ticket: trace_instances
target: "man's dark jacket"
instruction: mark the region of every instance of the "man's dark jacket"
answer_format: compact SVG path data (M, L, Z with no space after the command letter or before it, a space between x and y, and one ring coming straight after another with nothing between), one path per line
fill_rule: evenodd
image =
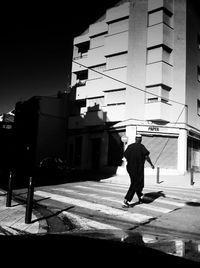
M136 190L141 188L144 187L144 166L146 155L147 157L150 153L143 144L139 143L133 143L128 146L124 153L124 157L126 158L127 162L127 170L130 176L132 184L133 183L134 183Z

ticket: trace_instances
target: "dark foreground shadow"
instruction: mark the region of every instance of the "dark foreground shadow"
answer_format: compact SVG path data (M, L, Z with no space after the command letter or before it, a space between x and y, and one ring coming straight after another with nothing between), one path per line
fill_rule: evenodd
M45 265L45 267L52 264L57 266L61 265L68 266L67 264L71 264L74 268L78 265L89 267L95 267L97 263L101 267L112 267L115 265L126 265L130 266L130 262L134 263L133 267L152 267L160 267L166 265L188 265L187 267L197 267L198 263L178 257L172 255L168 255L162 252L140 245L136 245L127 243L123 243L119 241L112 241L101 239L90 238L73 235L57 235L51 234L53 235L8 236L0 237L0 241L3 246L1 251L2 255L2 261L9 261L10 264L21 265L30 263L38 266ZM11 246L12 248L12 255L11 252ZM23 256L20 259L19 256Z

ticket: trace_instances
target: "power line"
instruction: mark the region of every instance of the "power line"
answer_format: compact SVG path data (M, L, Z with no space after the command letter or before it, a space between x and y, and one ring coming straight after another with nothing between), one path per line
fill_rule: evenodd
M164 98L161 96L151 92L145 90L137 87L125 82L113 77L98 71L93 69L93 68L85 66L86 65L77 62L73 60L72 60L74 63L83 67L90 70L102 75L108 78L116 81L125 85L133 88L142 92L150 94L159 98L162 98L167 100L168 101L173 102L180 105L187 106L187 105L177 101L170 99Z

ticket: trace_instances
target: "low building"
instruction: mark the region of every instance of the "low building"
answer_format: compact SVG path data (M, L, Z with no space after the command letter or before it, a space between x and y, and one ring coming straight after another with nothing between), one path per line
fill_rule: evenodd
M66 157L67 114L68 112L67 105L68 94L62 93L56 97L46 96L35 96L23 102L18 102L15 109L14 132L15 151L13 164L15 169L19 172L23 172L25 176L31 175L35 168L39 166L42 160L47 157L58 157L65 161Z

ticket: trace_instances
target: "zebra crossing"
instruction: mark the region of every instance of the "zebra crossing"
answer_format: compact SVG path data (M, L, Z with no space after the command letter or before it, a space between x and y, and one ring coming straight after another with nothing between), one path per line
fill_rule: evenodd
M37 189L34 194L38 198L47 198L54 202L59 202L70 206L70 210L63 211L63 215L72 221L81 230L103 230L117 230L121 229L122 222L126 222L130 226L147 223L165 214L170 213L187 205L187 202L198 202L199 200L198 196L200 191L193 192L187 189L183 189L166 187L162 188L161 186L149 185L144 188L144 203L136 205L127 209L122 207L124 197L128 188L128 185L120 185L109 183L85 181L87 182L75 183L70 183L63 186L61 185L43 189L43 188ZM133 200L133 203L137 201L136 195Z

